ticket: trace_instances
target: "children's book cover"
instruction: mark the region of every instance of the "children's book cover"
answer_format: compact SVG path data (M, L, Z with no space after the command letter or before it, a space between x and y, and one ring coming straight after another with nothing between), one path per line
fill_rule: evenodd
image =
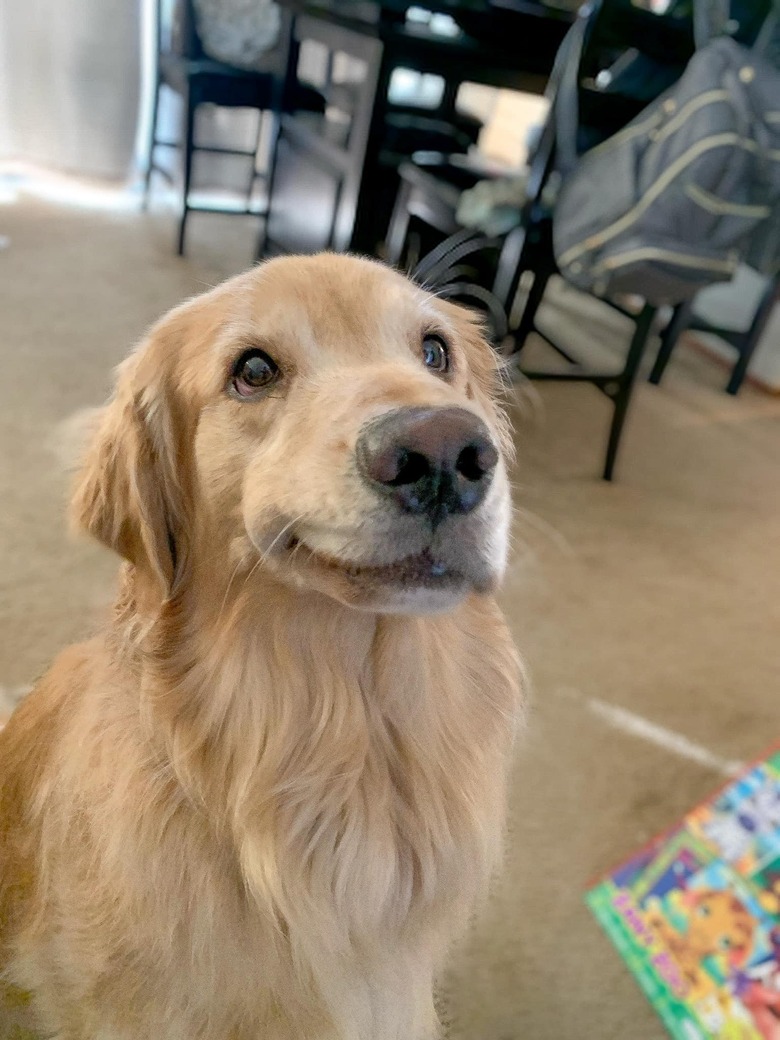
M685 817L681 824L619 867L588 893L586 900L676 1040L780 1040L780 748Z

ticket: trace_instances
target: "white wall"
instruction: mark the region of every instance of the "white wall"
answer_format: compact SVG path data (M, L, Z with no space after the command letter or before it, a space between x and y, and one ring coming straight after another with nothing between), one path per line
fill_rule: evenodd
M732 329L743 329L748 328L765 284L765 279L749 268L741 267L733 281L722 285L715 285L704 290L698 295L695 310L712 324ZM771 389L780 391L780 308L776 307L765 330L750 364L749 373ZM735 356L734 350L715 337L702 335L709 349L733 363Z
M127 175L133 152L138 111L140 66L140 0L0 0L0 157L13 158L94 177L121 179Z

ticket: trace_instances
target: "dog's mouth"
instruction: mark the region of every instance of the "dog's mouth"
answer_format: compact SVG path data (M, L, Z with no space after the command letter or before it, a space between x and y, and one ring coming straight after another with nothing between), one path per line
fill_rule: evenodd
M483 535L484 523L471 525L459 518L435 531L425 531L421 525L366 524L358 529L319 526L306 521L292 525L282 517L252 540L264 563L280 578L299 589L317 591L349 606L383 612L434 613L451 609L469 593L486 594L494 591L501 572L491 564L490 547Z
M466 577L437 555L429 548L387 563L362 564L338 558L313 549L297 538L291 538L288 549L293 558L303 563L342 577L364 586L382 587L380 586L443 588L462 585Z

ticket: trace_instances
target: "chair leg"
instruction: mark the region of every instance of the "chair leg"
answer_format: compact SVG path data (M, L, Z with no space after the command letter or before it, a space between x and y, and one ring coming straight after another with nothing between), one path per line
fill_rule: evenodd
M265 110L257 109L257 131L255 137L255 143L254 154L251 161L251 168L248 180L246 198L246 208L248 212L251 212L252 197L256 180L260 175L257 168L257 159L262 137L265 118Z
M265 214L258 237L255 250L255 262L259 262L265 254L268 241L268 229L271 212L275 179L277 171L281 126L288 87L285 81L281 79L275 82L271 107L269 114L271 119L270 136L268 147L267 169L265 178L266 200Z
M748 369L749 364L758 342L758 336L751 336L752 327L744 336L740 337L738 347L739 355L730 375L726 388L726 392L731 395L736 395L740 390Z
M182 209L179 225L177 244L177 255L182 256L184 252L186 223L189 211L189 195L193 161L195 116L197 107L197 100L193 95L191 86L184 101L185 107L185 124L182 142L183 152L183 186Z
M152 111L151 116L151 123L147 155L142 204L144 210L147 208L150 188L150 182L153 169L154 156L156 141L156 132L159 108L159 102L161 87L161 82L158 78L155 85Z
M739 345L739 357L733 369L726 389L729 394L736 395L740 389L745 377L749 365L756 348L776 303L780 286L780 279L776 278L769 282L760 302L750 327L741 338Z
M527 339L535 327L535 320L538 309L542 301L548 282L554 270L550 267L540 267L534 271L534 278L519 323L515 332L515 342L513 353L519 353L523 348Z
M528 228L523 224L509 231L504 240L499 257L496 273L492 289L495 296L502 301L507 316L511 316L521 277L528 266L525 262L525 254L528 242Z
M407 241L410 220L409 203L411 194L413 189L411 183L402 179L397 194L385 242L385 258L387 262L397 267L402 261Z
M659 384L679 337L688 325L692 314L693 301L687 301L675 307L672 317L662 334L660 346L649 377L649 382L655 385Z
M621 437L638 370L657 308L646 304L636 319L635 329L629 349L624 369L620 376L616 378L616 391L613 397L614 411L608 442L603 479L611 482Z

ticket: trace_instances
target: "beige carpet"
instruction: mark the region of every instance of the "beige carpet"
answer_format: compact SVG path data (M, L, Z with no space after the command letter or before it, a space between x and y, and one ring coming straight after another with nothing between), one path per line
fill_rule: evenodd
M544 384L536 400L517 408L516 557L502 598L535 683L528 730L518 750L506 871L471 936L456 957L446 990L451 1040L659 1040L665 1033L581 902L585 885L714 789L730 763L754 756L780 733L780 402L748 389L735 401L721 392L724 372L689 349L679 349L662 388L639 386L613 487L598 480L609 414L608 403L592 387ZM69 454L68 416L103 399L111 369L148 324L166 308L249 262L254 230L240 221L205 216L193 218L190 261L172 257L173 220L168 214L102 213L23 198L0 208L0 232L12 240L0 258L0 685L12 695L34 679L58 648L86 631L110 596L114 561L94 547L67 541L61 514L66 480L61 459ZM614 341L614 326L594 316L571 327L601 346Z

